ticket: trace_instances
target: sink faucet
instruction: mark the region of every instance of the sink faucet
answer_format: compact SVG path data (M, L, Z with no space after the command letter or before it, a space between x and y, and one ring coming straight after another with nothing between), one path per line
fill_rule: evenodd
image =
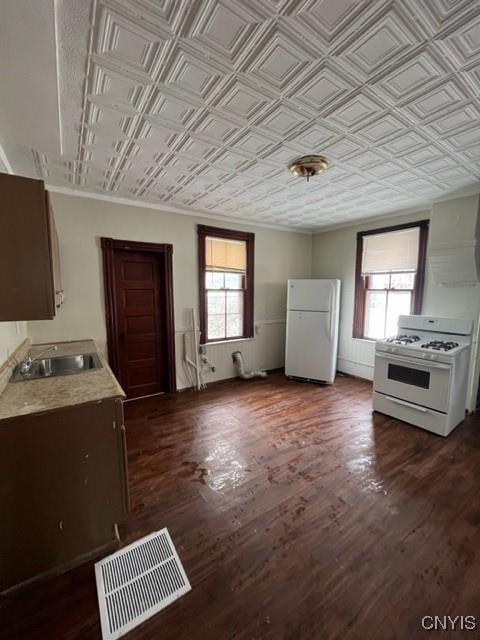
M58 345L52 345L42 351L32 358L29 356L24 360L20 364L20 372L24 375L28 374L31 368L34 361L38 359L46 353L50 351L56 352L58 349Z

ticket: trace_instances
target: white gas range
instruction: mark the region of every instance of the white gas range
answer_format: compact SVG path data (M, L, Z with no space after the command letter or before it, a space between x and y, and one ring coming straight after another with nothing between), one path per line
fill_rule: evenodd
M375 347L373 409L446 437L465 417L472 325L471 321L414 315L399 316L398 335L377 341Z

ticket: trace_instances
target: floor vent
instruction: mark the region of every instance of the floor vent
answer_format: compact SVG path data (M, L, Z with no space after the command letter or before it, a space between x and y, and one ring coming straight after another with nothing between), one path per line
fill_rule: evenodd
M96 580L103 640L111 640L119 638L167 606L189 591L191 587L168 531L164 528L137 541L100 561L95 564Z

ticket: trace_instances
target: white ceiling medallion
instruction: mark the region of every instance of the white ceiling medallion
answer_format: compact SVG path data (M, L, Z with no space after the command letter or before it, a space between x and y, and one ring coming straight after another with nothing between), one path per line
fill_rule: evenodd
M311 177L318 175L327 169L329 165L328 161L324 156L318 155L308 155L297 158L288 165L290 172L297 176L305 178L308 182Z

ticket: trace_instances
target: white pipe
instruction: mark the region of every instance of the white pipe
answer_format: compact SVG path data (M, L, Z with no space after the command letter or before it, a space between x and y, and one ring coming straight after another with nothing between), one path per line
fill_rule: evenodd
M197 329L197 317L195 308L191 309L192 326L191 330L192 336L194 355L194 361L192 361L188 355L187 340L187 333L183 333L183 350L184 352L183 357L184 363L190 367L189 372L193 369L195 376L195 381L193 382L193 386L197 391L206 388L203 380L202 369L203 364L200 363L199 348L199 339L200 333ZM215 370L213 366L211 370Z
M183 335L183 357L184 365L189 365L185 367L185 372L188 378L191 383L193 388L197 387L196 386L195 381L191 378L192 369L195 369L195 365L192 361L188 356L187 339L187 335L185 332Z
M193 338L194 350L195 362L196 382L196 386L197 390L203 389L203 383L201 377L200 365L199 358L199 346L197 330L197 326L196 309L192 308L192 324Z
M267 373L264 371L256 371L246 372L244 366L243 357L241 351L236 351L232 353L232 358L235 365L237 376L244 380L251 379L256 377L265 378L267 377Z

